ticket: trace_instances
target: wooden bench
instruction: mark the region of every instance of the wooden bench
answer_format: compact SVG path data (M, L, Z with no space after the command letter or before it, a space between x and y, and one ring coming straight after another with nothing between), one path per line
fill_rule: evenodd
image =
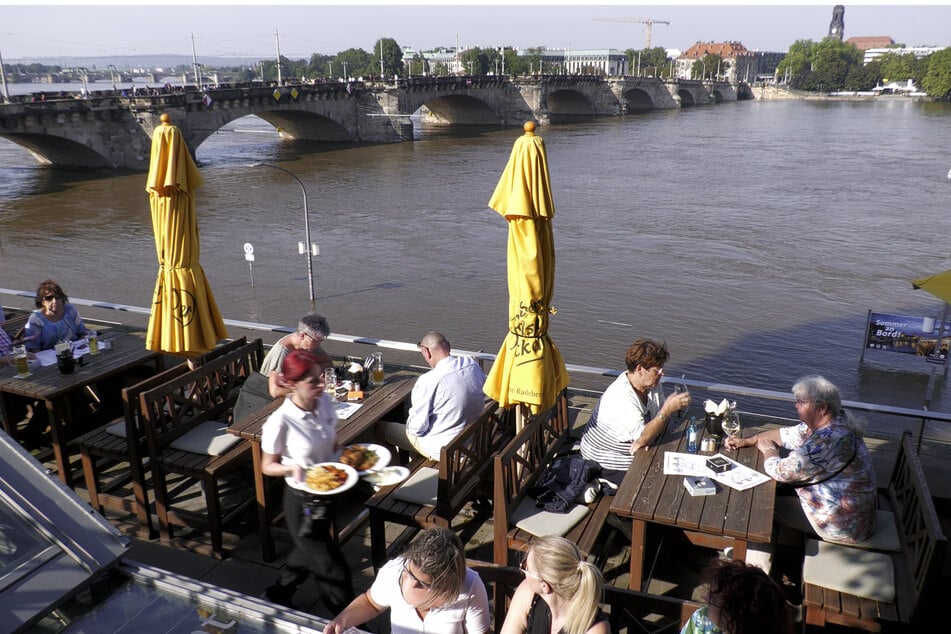
M250 484L251 446L224 432L229 423L232 409L245 379L260 368L264 354L260 338L157 387L140 394L140 407L146 432L156 509L162 534L170 539L174 537L174 526L185 526L210 532L213 555L223 554L223 528L255 501L253 488ZM219 452L194 448L177 448L173 445L189 440L206 428L202 423L218 423L222 429L216 443L226 439L235 443ZM225 509L222 500L221 480L242 468L249 470L249 484L233 492L236 498ZM196 480L201 486L204 506L185 507L194 503Z
M85 481L91 505L102 514L106 508L118 511L135 512L140 528L150 539L158 536L152 521L148 492L146 463L148 454L145 428L141 423L139 395L182 375L189 371L188 364L181 363L122 390L123 416L78 438ZM246 337L242 337L216 347L198 359L200 365L247 345ZM127 442L128 437L136 440L131 443ZM131 484L131 497L127 488Z
M4 320L1 326L13 341L21 336L30 316L30 312Z
M495 457L494 472L494 559L496 564L509 565L509 550L526 551L535 535L515 526L512 520L513 514L538 479L569 440L570 425L567 397L563 392L553 408L531 419L506 447ZM592 554L609 512L611 498L603 495L588 506L591 511L563 536L577 544L586 557Z
M907 624L914 622L917 608L923 599L934 590L943 564L946 542L911 434L906 431L901 439L895 464L887 488L887 499L893 513L901 550L890 554L894 570L895 599L892 603L864 598L809 583L804 577L804 606L806 610L806 624L824 626L827 622L874 632L881 631L883 621ZM847 547L848 552L861 550ZM810 549L807 545L807 558Z
M437 470L435 505L415 503L400 499L400 484L384 487L366 502L370 521L372 562L376 570L383 565L387 557L385 526L387 521L411 527L415 530L439 526L448 527L466 504L476 498L480 485L484 484L491 469L494 457L511 439L514 432L512 418L493 401L489 401L478 417L466 425L456 438L440 450L440 460L421 460L414 470L414 474L425 468Z
M608 616L611 632L646 632L669 632L676 634L702 604L674 597L662 596L605 585L602 604ZM468 567L479 574L492 600L493 626L492 631L499 632L503 624L509 602L516 588L525 577L517 568L471 560L466 561Z

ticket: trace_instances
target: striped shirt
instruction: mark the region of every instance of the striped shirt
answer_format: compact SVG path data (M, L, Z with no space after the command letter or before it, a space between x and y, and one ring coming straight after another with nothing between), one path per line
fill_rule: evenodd
M586 427L581 440L581 453L584 458L598 462L605 469L622 470L627 469L633 461L630 451L631 443L639 438L646 424L656 416L661 406L662 391L659 386L651 388L644 404L631 385L626 371L607 388L596 406Z

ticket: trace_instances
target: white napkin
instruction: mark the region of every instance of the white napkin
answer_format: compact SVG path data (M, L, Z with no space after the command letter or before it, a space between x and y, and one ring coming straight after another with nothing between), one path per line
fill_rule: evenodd
M718 404L710 399L707 399L704 404L705 412L709 413L715 416L721 416L731 410L731 403L725 398Z

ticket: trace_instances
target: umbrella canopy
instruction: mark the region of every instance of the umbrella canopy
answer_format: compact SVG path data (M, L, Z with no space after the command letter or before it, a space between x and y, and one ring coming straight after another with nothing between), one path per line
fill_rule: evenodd
M914 289L923 289L947 303L951 303L951 269L931 276L911 280Z
M551 223L555 210L552 200L546 149L543 139L534 134L535 123L529 122L524 125L525 134L516 140L507 165L489 202L490 207L506 218L508 225L508 252L509 330L484 385L484 393L505 408L518 402L527 405L533 414L551 407L559 394L568 384L568 375L560 353L548 334L549 315L557 312L550 306L554 285L555 256Z
M200 249L194 197L194 190L202 184L202 178L188 150L181 131L171 124L168 114L161 114L161 123L153 132L150 165L146 190L149 194L152 221L159 267L146 341L147 349L188 357L196 356L212 349L218 341L228 335L211 290L199 261Z

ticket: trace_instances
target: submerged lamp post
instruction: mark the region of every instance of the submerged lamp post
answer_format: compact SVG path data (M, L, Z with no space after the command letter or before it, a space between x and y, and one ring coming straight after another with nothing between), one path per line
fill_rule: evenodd
M269 163L255 163L251 167L265 167L274 169L282 172L288 175L296 181L300 186L303 197L304 221L305 241L302 246L301 253L306 253L307 257L307 268L308 274L309 296L312 306L314 305L315 299L313 267L313 255L315 255L316 248L311 245L310 235L309 215L307 201L307 194L303 183L300 178L293 173L286 169Z

